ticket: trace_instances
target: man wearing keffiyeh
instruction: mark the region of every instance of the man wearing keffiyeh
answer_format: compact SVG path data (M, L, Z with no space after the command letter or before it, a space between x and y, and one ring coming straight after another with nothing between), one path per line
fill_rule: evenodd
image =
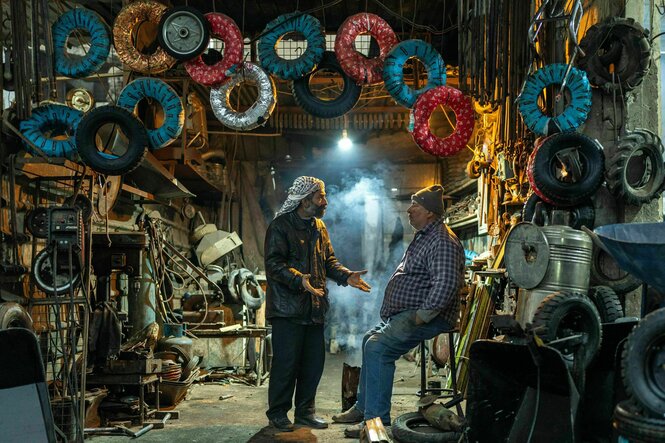
M269 387L269 408L266 414L272 426L282 431L291 431L295 428L286 415L291 408L295 390L295 423L319 429L328 427L327 423L315 415L315 394L323 371L325 355L324 332L324 320L329 304L326 282L328 277L343 286L349 285L368 293L371 287L360 277L368 271L352 271L345 267L337 260L325 225L321 219L327 207L324 181L313 177L302 176L296 179L288 192L288 197L267 229L265 241L265 264L267 280L266 317L271 321L273 354Z

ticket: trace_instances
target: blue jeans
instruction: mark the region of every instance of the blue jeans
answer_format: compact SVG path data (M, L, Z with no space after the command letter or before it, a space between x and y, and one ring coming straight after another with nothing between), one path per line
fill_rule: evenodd
M362 364L358 388L357 401L354 408L364 413L365 421L379 416L385 426L391 423L390 417L391 401L396 360L424 340L430 339L452 328L442 317L437 317L429 322L418 326L415 323L415 309L398 313L385 322L381 322L364 335L362 350Z

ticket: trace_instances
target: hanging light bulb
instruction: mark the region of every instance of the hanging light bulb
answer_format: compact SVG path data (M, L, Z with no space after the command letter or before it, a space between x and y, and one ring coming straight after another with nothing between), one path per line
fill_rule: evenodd
M352 140L348 137L348 133L346 129L344 129L342 133L342 138L338 141L338 145L339 149L343 151L347 151L351 149L353 145L353 144Z

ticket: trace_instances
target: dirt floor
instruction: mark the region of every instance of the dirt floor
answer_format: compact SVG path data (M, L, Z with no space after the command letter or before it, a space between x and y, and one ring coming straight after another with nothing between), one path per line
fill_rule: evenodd
M251 387L241 383L224 384L200 384L193 386L185 400L177 406L181 419L168 421L165 428L160 430L152 430L139 438L143 442L253 442L339 442L345 440L343 435L344 425L332 424L326 430L315 430L308 428L298 428L295 432L279 433L269 426L265 413L267 406L267 389L268 385L267 381L260 387ZM331 416L341 411L341 387L342 367L345 359L343 354L327 354L324 373L317 396L317 414L331 422ZM393 395L392 418L407 412L415 411L420 379L420 370L414 363L401 358L397 363ZM105 437L100 436L91 438L95 443L114 442L127 439L127 437ZM231 394L233 397L223 400L218 399ZM293 409L288 416L293 420Z

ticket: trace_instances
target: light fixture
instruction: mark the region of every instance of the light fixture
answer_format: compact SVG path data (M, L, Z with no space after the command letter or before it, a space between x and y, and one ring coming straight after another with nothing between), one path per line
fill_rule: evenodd
M338 145L339 149L343 151L347 151L351 149L353 145L353 144L352 140L348 137L348 133L346 129L343 129L342 136L342 138L338 141Z

